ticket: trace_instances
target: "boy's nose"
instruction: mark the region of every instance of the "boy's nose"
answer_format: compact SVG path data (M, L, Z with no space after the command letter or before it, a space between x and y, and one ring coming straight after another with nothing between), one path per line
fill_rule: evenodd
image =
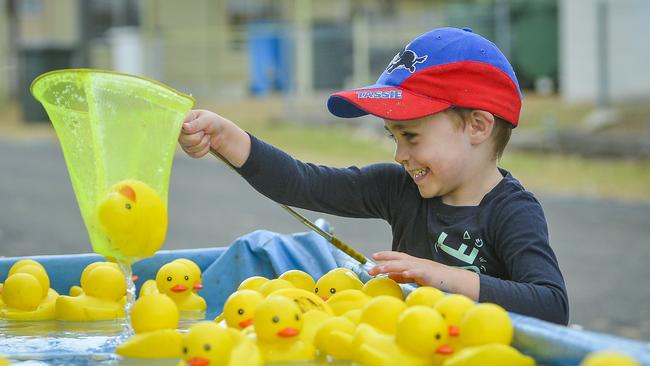
M405 154L403 150L398 147L396 149L394 158L396 162L405 166L408 164L408 158L407 154Z

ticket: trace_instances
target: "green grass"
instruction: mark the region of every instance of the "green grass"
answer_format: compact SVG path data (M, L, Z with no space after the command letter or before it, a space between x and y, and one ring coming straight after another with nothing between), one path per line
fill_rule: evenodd
M530 190L535 192L590 197L594 197L636 202L650 202L650 161L644 160L587 159L576 156L506 152L500 166L509 170Z
M525 153L506 151L500 165L509 170L530 190L536 193L568 195L650 203L650 160L623 160L589 159L573 156L546 154ZM286 151L298 159L311 162L336 166L364 165L374 162L393 161L393 144L387 137L363 135L343 126L309 126L275 123L257 123L242 127L266 141Z

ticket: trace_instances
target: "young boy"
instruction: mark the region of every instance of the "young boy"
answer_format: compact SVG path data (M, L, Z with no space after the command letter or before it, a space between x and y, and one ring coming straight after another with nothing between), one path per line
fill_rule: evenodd
M292 206L349 217L382 218L390 223L393 235L392 250L373 254L376 265L370 272L371 276L384 273L401 282L415 282L466 295L477 301L497 303L510 311L562 324L568 323L568 301L564 282L555 255L548 242L547 226L541 205L510 173L497 167L497 163L519 118L521 95L516 77L508 61L493 43L467 29L439 28L419 36L394 57L375 85L333 94L328 101L328 108L334 115L346 118L372 114L384 120L385 128L396 143L395 164L387 163L341 169L303 163L248 134L230 121L209 111L195 110L186 119L179 142L190 156L201 157L213 149L226 158L253 187L273 200Z

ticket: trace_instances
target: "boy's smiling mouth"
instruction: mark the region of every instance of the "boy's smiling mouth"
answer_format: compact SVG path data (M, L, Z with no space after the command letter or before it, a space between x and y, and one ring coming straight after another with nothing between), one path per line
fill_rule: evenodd
M429 173L430 169L425 167L426 168L422 168L410 170L410 172L415 182L417 182L423 179Z

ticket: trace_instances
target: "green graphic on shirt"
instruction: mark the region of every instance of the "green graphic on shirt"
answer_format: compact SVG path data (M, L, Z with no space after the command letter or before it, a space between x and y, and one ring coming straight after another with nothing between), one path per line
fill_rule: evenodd
M451 248L450 246L444 244L444 240L449 236L446 233L442 232L439 237L436 245L442 249L446 253L452 256L457 259L462 261L468 264L473 264L479 252L478 248L473 248L469 255L464 253L468 247L466 244L461 244L458 249Z

